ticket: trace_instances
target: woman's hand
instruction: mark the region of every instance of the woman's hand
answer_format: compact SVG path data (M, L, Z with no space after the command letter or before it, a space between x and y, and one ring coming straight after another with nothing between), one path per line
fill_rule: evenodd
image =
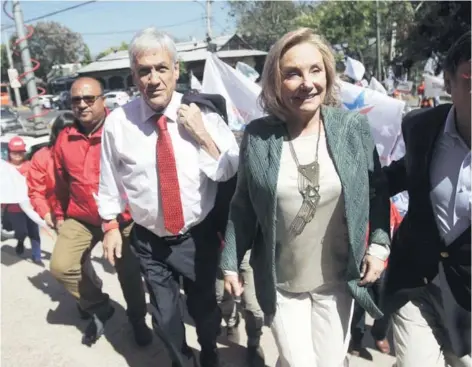
M238 274L234 273L236 274L226 274L224 277L224 287L227 292L231 295L235 297L240 297L243 292L243 287Z
M385 265L383 260L371 255L366 255L363 260L361 272L361 280L359 283L360 286L365 286L365 285L374 283L381 275L384 270Z

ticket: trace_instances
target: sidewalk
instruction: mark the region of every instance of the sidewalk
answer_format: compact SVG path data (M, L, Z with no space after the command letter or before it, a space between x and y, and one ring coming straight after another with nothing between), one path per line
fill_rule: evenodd
M15 241L11 240L2 243L1 265L1 362L2 367L82 367L87 366L112 367L170 367L170 362L161 342L155 337L152 346L142 349L135 346L131 329L127 323L124 300L113 268L101 258L101 245L93 251L95 269L104 282L104 289L114 301L116 311L106 328L106 334L91 348L81 345L81 332L85 329L87 321L80 320L73 300L49 273L46 269L35 265L28 260L30 254L28 241L23 259L18 257L14 252ZM231 345L221 337L220 351L223 366L232 367L245 366L245 339L241 338L241 345ZM373 362L351 357L350 367L391 367L395 358L369 350L373 357ZM266 364L270 367L274 367L277 359L277 352L270 330L265 327L262 341L266 356ZM54 241L43 232L43 251L44 261L47 268ZM195 330L191 321L188 317L186 326L189 345L195 349L199 350ZM244 326L240 325L242 337L244 334ZM151 325L150 315L146 321Z

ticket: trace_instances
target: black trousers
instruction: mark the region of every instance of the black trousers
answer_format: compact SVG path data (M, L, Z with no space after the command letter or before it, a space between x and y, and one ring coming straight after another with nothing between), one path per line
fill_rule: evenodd
M187 299L187 307L190 315L195 322L199 342L203 350L216 349L216 340L220 329L221 313L216 300L215 282L217 271L220 242L210 220L206 219L184 235L172 237L159 237L141 226L136 224L133 229L131 237L131 247L139 260L142 272L150 294L151 310L154 331L164 342L174 363L184 366L189 357L189 348L186 341L183 319L184 312L180 292L180 276L182 276L184 289Z

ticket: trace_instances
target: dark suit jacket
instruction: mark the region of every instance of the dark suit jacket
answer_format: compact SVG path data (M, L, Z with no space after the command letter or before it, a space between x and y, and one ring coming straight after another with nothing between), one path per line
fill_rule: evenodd
M438 274L440 261L443 262L447 279L457 303L470 311L470 267L471 251L470 230L446 248L440 236L435 220L430 198L431 187L430 180L430 165L435 144L439 135L443 132L447 116L452 105L447 104L431 109L415 111L405 116L402 126L402 130L406 148L405 156L401 159L384 168L391 196L403 191L407 190L409 195L409 210L392 240L392 246L387 273L385 290L389 312L396 310L407 302L413 289L424 286L432 281Z

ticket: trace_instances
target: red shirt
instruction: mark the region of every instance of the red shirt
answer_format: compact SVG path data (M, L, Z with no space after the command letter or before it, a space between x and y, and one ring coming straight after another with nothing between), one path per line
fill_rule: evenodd
M44 216L52 211L56 204L55 189L54 162L53 161L53 149L49 147L44 147L34 154L28 174L27 178L28 190L28 194L32 205L35 211L44 219Z
M58 199L54 207L54 215L59 220L69 217L76 219L95 226L101 226L102 220L99 215L97 205L94 198L98 193L100 169L100 159L101 141L103 126L88 136L81 132L78 127L74 125L65 128L59 135L56 142L53 153L55 169L56 187L55 194ZM131 222L131 217L128 210L119 217L120 222Z

